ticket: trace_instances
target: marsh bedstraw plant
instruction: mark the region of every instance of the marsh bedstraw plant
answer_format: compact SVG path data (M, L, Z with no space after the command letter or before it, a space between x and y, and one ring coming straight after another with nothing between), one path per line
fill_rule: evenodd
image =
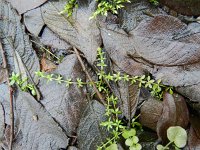
M141 125L136 121L137 117L131 121L131 127L127 127L119 118L119 115L122 113L118 105L118 99L109 89L104 81L111 81L116 82L121 81L128 82L131 84L138 84L139 88L143 87L147 88L151 92L152 96L156 97L161 100L163 96L163 91L167 91L172 94L173 94L173 87L166 86L162 84L161 85L161 80L156 81L149 76L144 75L140 76L130 76L126 74L123 74L119 72L112 74L110 73L106 74L104 70L106 66L105 61L105 56L104 58L105 52L103 52L101 48L98 48L97 53L98 51L97 60L97 65L100 69L100 70L97 75L98 75L98 81L94 81L95 85L96 85L99 92L103 93L106 95L105 116L107 116L107 121L101 123L100 125L104 127L111 133L112 137L107 139L108 140L97 148L99 150L105 149L108 150L117 150L117 143L121 136L125 139L125 145L127 145L128 146L130 150L140 150L142 146L138 143L139 141L138 137L136 135L136 128ZM92 84L89 82L84 82L79 78L78 78L74 81L73 82L71 78L65 79L60 75L51 74L47 74L39 71L35 74L40 77L47 79L47 82L51 81L55 81L60 84L63 83L68 87L73 84L75 84L79 87L82 87L87 84Z
M10 81L10 84L11 86L15 84L23 91L30 91L33 96L37 95L36 94L36 91L33 84L27 83L28 78L21 78L21 75L17 73L12 72L12 74L10 78L9 77Z
M108 12L111 12L113 14L118 14L118 10L124 7L124 3L131 3L131 1L129 0L96 0L98 3L97 8L89 19L93 19L97 17L98 15L102 15L107 16ZM74 8L77 8L78 6L77 0L68 0L68 1L64 7L63 11L60 12L60 14L62 14L66 13L68 17L72 16L72 15ZM156 6L160 4L159 3L158 0L149 0L150 3Z

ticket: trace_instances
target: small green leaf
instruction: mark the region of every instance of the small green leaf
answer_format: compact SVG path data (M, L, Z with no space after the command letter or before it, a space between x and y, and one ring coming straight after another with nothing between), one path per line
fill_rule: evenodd
M176 126L168 128L167 132L167 136L170 141L173 142L174 142L174 143L178 148L182 148L185 147L187 139L187 134L186 130L179 126Z
M106 150L118 150L118 147L116 143L114 143L112 144L105 149Z
M122 135L125 139L129 139L128 138L136 135L136 130L135 129L127 130L125 129L122 134Z
M157 148L156 146L157 150L166 150L165 147L159 144L158 146L157 144Z
M128 146L133 146L134 142L133 142L132 138L128 138L127 140L126 138L125 144Z

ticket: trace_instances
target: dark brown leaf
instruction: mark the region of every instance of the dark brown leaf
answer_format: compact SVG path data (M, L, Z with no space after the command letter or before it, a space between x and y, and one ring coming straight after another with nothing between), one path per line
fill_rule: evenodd
M171 126L180 126L184 128L187 127L189 120L189 115L188 111L187 106L183 97L177 94L174 94L172 95L168 93L164 93L163 98L163 111L161 116L158 121L157 126L157 133L159 137L160 138L161 138L163 142L166 142L167 140L167 129Z
M80 119L81 116L87 104L85 87L81 88L78 88L78 86L74 84L70 85L68 89L65 84L66 83L60 84L58 84L58 83L54 81L47 83L47 79L43 79L42 81L41 79L40 89L44 98L41 102L45 107L47 110L51 115L60 125L65 131L68 135L74 135L76 132ZM77 77L78 78L82 79L83 83L85 80L85 75L77 58L76 55L72 54L74 55L68 55L64 60L53 73L61 75L64 79L71 79L76 82Z
M35 0L31 1L23 0L16 0L18 1L14 0L6 0L11 3L14 8L17 9L18 13L21 14L22 14L27 11L35 8L41 5L47 1L48 0Z
M157 123L162 114L163 108L162 102L152 97L151 97L146 101L145 102L141 108L141 112L140 121L142 125L147 127L155 131L156 131L156 129Z
M190 122L192 127L195 132L197 137L200 139L200 126L199 121L200 117L195 115L191 115L190 118Z
M189 132L188 139L188 146L190 150L196 150L200 149L200 139L197 135L195 131L191 125Z
M160 0L159 2L164 5L168 6L169 8L174 10L178 12L179 13L186 15L192 16L196 16L200 15L200 7L199 0L180 0L182 1L178 0Z

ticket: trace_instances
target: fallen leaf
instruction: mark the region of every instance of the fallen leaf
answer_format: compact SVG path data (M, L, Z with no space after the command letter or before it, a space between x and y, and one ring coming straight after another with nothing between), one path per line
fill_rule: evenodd
M162 102L152 97L151 97L146 101L145 101L141 108L140 119L140 121L142 125L147 127L155 131L156 131L156 129L157 123L162 114L163 108Z
M95 19L89 20L89 18L92 14L95 9L96 5L97 2L95 0L91 1L91 2L88 7L81 7L81 6L76 10L75 11L72 18L70 19L65 16L67 15L60 15L59 12L63 11L63 7L66 3L66 0L61 0L57 1L53 1L46 4L41 7L42 12L42 16L46 25L55 33L62 39L63 39L68 42L73 46L74 46L84 53L85 57L91 65L96 59L97 52L97 48L101 46L102 42L100 34L100 31L97 25L97 20Z
M163 98L163 111L157 123L157 128L156 128L159 139L160 137L164 143L167 141L167 129L171 126L180 126L184 128L186 128L189 122L189 114L186 103L183 97L177 94L174 94L172 95L168 93L164 93Z
M40 90L43 96L43 98L41 102L46 109L55 119L69 136L71 136L75 134L77 130L78 125L80 121L81 116L87 105L86 94L86 92L85 87L80 88L79 89L77 85L73 84L68 87L67 88L65 83L58 84L57 82L53 81L47 83L47 79L42 79L40 83ZM67 56L54 72L50 72L52 73L60 75L65 79L72 79L72 81L76 81L77 77L78 78L82 79L83 83L85 80L85 73L83 72L76 55L72 54Z
M189 132L188 139L188 145L189 149L194 150L200 149L200 139L197 135L195 131L191 125Z
M45 24L42 18L41 12L41 8L39 7L37 8L36 8L25 13L24 14L24 23L28 31L32 34L37 37L37 35L38 37L42 29Z
M45 72L50 72L56 69L57 67L55 64L46 58L44 57L42 57L41 62L41 70Z
M17 10L19 14L22 14L29 10L33 9L41 5L47 1L48 0L36 0L32 1L22 0L15 1L17 0L6 0L11 3L13 7Z
M140 90L138 86L138 84L133 85L132 86L130 82L126 82L120 81L122 82L118 82L120 95L121 103L120 107L122 111L122 113L126 118L127 119L128 119L130 123L135 114L139 98Z
M108 132L101 126L100 125L101 122L105 121L105 114L104 116L105 111L105 107L97 101L96 100L92 100L88 105L83 114L78 128L78 138L77 136L78 144L80 149L88 150L92 150L97 149L97 146L99 146L103 143L101 142L105 142L106 138L108 138Z
M17 112L20 124L22 135L22 149L26 149L33 150L37 149L38 150L51 149L55 149L66 148L68 145L68 138L59 126L41 104L36 101L29 93L21 92L20 91L18 97L17 95L16 104ZM39 120L35 121L31 118L35 115L39 116L38 117L38 119Z
M29 81L37 83L38 79L35 76L35 72L39 70L39 61L37 56L35 52L32 47L31 43L30 43L28 35L26 35L24 27L21 23L20 21L20 17L16 12L11 6L11 5L3 0L0 0L0 13L2 17L4 18L0 20L1 27L0 25L1 34L0 35L2 43L3 48L6 53L8 63L10 71L11 72L19 73L20 74L24 77L28 77ZM0 54L0 62L2 62L2 57Z
M68 43L61 39L47 27L45 27L42 34L40 39L42 43L43 44L50 47L57 49L65 49L66 51L72 48L71 45L68 44Z
M200 15L200 7L199 2L198 0L194 0L190 1L186 0L178 1L180 0L160 0L159 2L164 5L169 7L169 8L174 10L181 14L191 16L196 16Z

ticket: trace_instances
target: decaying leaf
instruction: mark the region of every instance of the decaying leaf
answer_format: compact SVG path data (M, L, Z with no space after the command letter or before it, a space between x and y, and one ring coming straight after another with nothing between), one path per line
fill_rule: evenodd
M194 148L194 150L197 149L195 150L200 149L200 139L197 135L195 131L191 125L189 132L188 139L188 145L189 149L193 150Z
M73 84L68 87L67 88L65 83L61 84L56 83L58 82L53 81L46 83L47 81L48 80L45 79L41 80L41 84L40 89L44 98L41 102L45 107L47 110L51 115L60 125L65 131L68 135L74 135L76 132L81 116L87 104L86 96L85 87L80 88L79 89L77 85ZM85 75L77 58L76 55L72 54L74 55L68 55L65 59L58 67L53 73L60 75L65 79L71 79L76 82L77 77L78 78L82 79L83 83L85 80Z
M167 129L171 126L180 126L184 128L186 128L188 124L189 120L189 114L186 103L183 97L177 94L174 94L172 95L168 93L164 93L163 98L163 109L162 114L158 121L157 126L157 133L160 139L161 138L165 143L167 140Z
M88 105L88 106L82 116L78 129L78 137L77 137L79 148L85 150L93 150L98 148L96 147L100 145L106 140L104 139L108 138L108 132L100 126L100 122L101 122L105 121L105 117L104 114L105 110L104 106L97 101L96 100L92 100Z
M5 124L4 111L3 106L0 102L0 142L4 136Z
M92 14L95 9L96 5L97 2L95 0L91 1L91 2L88 7L80 7L75 11L73 16L72 19L66 17L66 15L60 15L59 12L61 12L66 2L65 0L60 0L58 1L53 1L48 3L41 7L42 12L42 16L46 25L55 33L61 38L68 42L73 46L74 46L84 53L89 63L93 64L94 60L95 62L97 52L97 48L101 46L102 42L99 29L98 28L96 19L89 20L89 18Z
M19 94L16 100L16 104L20 126L23 138L22 139L22 149L26 149L33 150L37 149L38 150L51 149L55 149L66 148L68 145L68 137L67 137L59 126L53 119L40 103L39 103L28 93L23 92L19 92ZM38 116L38 120L36 121L32 119L32 117L37 115Z
M50 72L56 69L57 67L55 64L46 58L44 57L42 57L41 62L41 70L45 72Z
M156 131L156 129L157 123L162 114L163 108L162 102L152 97L151 97L146 101L145 102L141 108L141 112L140 121L142 125L147 127L155 131Z
M0 19L0 36L2 43L3 48L6 53L8 63L11 73L12 71L20 74L24 77L28 77L31 81L31 77L37 84L37 78L33 75L36 73L34 72L39 70L39 63L38 58L34 50L33 49L28 37L25 33L25 31L24 27L20 22L20 17L7 1L6 3L4 0L0 0L0 14L2 17L2 19ZM0 64L2 61L2 57L0 54Z
M131 119L134 117L136 110L139 98L140 90L137 84L133 85L130 85L130 82L119 82L118 85L119 83L120 98L122 102L121 107L122 113L131 123Z
M31 10L25 13L24 14L24 23L28 31L35 36L38 36L40 33L44 25L45 25L43 20L42 17L41 13L41 9L39 6L38 8Z
M50 47L57 49L65 49L66 51L72 48L71 45L68 44L68 43L61 39L55 34L47 27L45 27L40 39L42 43L43 44Z
M14 8L17 9L18 13L21 14L22 14L27 11L35 8L41 5L47 1L48 0L35 0L31 1L23 0L16 0L18 1L14 0L6 0L11 3Z

